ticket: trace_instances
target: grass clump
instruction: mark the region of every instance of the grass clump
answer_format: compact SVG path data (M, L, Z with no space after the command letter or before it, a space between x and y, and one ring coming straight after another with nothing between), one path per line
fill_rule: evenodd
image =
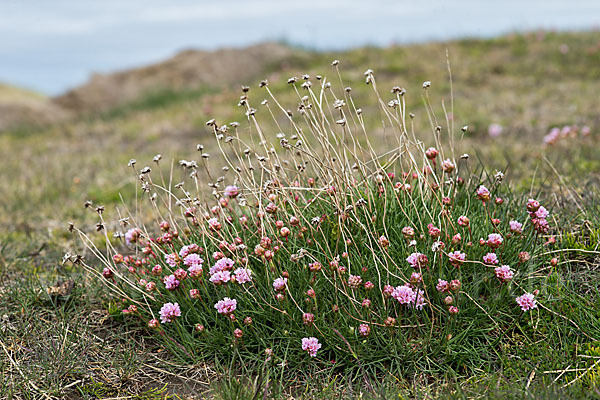
M288 79L297 101L292 111L273 95L266 80L259 84L268 99L255 106L245 86L239 104L247 118L247 124L208 122L222 155L213 158L199 145L199 161L180 160L180 171L163 172L160 155L154 158L158 171L129 162L141 186L135 207L113 222L106 220L104 207L87 204L100 215L97 230L104 232L107 248L100 250L86 232L76 229L89 250L103 263L101 271L74 257L103 280L115 299L109 308L114 317L133 325L144 326L184 362L212 361L230 371L240 364L281 371L281 379L292 371L317 382L342 374L375 394L370 380L384 378L408 379L417 376L457 378L508 369L507 375L549 367L557 361L546 356L556 350L571 358L572 351L565 341L592 340L600 334L592 303L582 296L570 298L569 305L582 318L576 320L563 314L560 304L571 295L560 266L569 262L555 257L556 240L550 212L536 200L510 192L501 171L491 175L465 155L456 156L454 140L459 135L445 110L440 122L428 96L429 81L423 84L425 107L433 133L429 145L418 140L412 125L414 115L406 112L405 89L393 86L391 99L382 99L373 74L370 70L364 73L390 144L387 152L377 154L365 124L363 112L353 99L350 88L341 90L324 76ZM277 126L279 132L262 131L264 117ZM334 61L334 76L344 85Z

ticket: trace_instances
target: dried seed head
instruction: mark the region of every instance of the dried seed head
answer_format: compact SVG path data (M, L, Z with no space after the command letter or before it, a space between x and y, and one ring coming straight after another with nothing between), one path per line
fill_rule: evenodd
M430 81L426 81L422 83L424 84L422 85L424 89L426 89L430 87L431 86L431 82Z
M154 156L153 161L157 163L161 160L162 156L161 154L158 154Z
M307 80L311 79L309 78L311 77L307 74L303 74L302 77L302 79Z
M468 126L466 125L461 128L461 129L463 132L467 132L468 128Z
M88 200L84 203L84 207L87 208L91 207L93 203L91 202L93 201Z
M196 148L198 152L199 151L202 151L204 148L205 147L201 144L197 144Z
M206 126L212 126L216 125L215 119L211 119L206 122Z
M149 167L145 167L141 170L141 174L147 174L151 172L151 168Z
M339 65L340 61L336 59L337 60L333 60L332 64L330 65L335 66Z
M133 167L136 163L137 161L134 159L130 159L128 163L129 168L130 167Z
M349 93L353 90L352 89L351 87L347 87L343 90L345 90L345 92Z
M242 92L245 93L247 93L250 89L250 87L248 86L243 85L241 88L242 88Z
M239 123L234 121L235 122L231 122L230 125L231 127L235 128L239 127Z
M288 79L287 82L288 84L292 84L296 83L298 78L296 77L292 77Z
M259 84L259 88L260 86L261 88L267 86L268 86L268 81L266 79L262 80Z

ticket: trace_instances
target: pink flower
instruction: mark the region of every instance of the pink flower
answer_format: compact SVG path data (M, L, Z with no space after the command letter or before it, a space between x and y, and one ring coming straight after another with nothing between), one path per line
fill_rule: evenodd
M421 253L413 253L407 257L406 261L414 268L424 267L428 264L428 260L427 256Z
M160 311L160 318L162 323L164 324L168 322L173 322L177 317L181 316L181 311L178 303L165 303L162 307Z
M429 225L428 223L428 232L431 237L436 238L440 236L441 232L441 230L430 223Z
M463 263L466 259L466 254L459 251L455 251L453 252L448 254L449 258L450 258L450 262L453 266L458 267L463 264Z
M306 351L309 353L310 357L315 357L317 354L317 352L322 346L319 342L317 338L313 337L309 337L307 338L303 338L302 341L302 350Z
M204 261L199 255L195 253L192 253L184 257L184 265L190 267L194 265L202 265Z
M404 285L396 287L392 293L392 297L396 299L400 304L409 304L413 301L415 294L415 293L411 287Z
M176 289L179 287L180 281L176 279L175 275L170 275L164 278L164 282L166 289L171 291Z
M128 230L125 234L125 238L126 242L127 245L131 245L133 243L137 242L137 241L141 234L141 230L138 228L133 228Z
M222 271L230 271L233 267L235 263L233 260L229 258L223 257L216 261L214 265L210 268L209 272L211 275L217 272Z
M504 282L510 281L513 277L514 273L508 265L501 265L503 266L496 267L495 270L496 277L501 281Z
M489 201L491 196L491 195L488 189L483 185L479 186L476 192L476 193L480 200L481 200L484 202Z
M200 264L197 264L190 266L188 269L189 276L196 279L201 277L202 273L202 265Z
M238 196L239 194L239 189L236 187L238 186L230 185L225 187L224 192L225 196L232 198L234 198Z
M549 214L549 212L542 206L540 206L535 212L535 216L540 219L546 219Z
M251 275L252 275L252 271L250 269L246 268L238 268L234 271L235 277L235 279L237 283L242 284L249 282L252 280Z
M217 218L212 218L207 221L210 229L217 231L221 229L221 224L218 220Z
M227 315L231 314L236 310L237 306L237 301L234 299L230 299L229 297L225 297L214 305L214 308L221 314Z
M512 219L509 223L510 231L515 234L521 234L522 232L522 225L520 222L513 220Z
M446 292L450 290L449 284L446 280L438 279L438 284L437 282L436 289L440 292Z
M358 328L358 331L361 336L365 337L369 336L371 329L369 325L367 324L360 324Z
M490 265L494 265L498 264L499 261L496 254L494 253L487 253L487 254L483 256L483 262L486 264Z
M356 289L360 287L362 284L362 277L355 275L349 275L348 281L348 285L352 288Z
M536 200L532 199L528 199L526 207L527 209L530 213L534 213L539 209L540 205L540 203Z
M423 309L425 302L424 295L424 291L419 289L415 289L417 290L414 290L414 295L410 303L408 304L409 308L414 308L419 310Z
M547 135L545 135L543 140L545 144L552 145L556 143L560 138L560 129L556 127L551 129Z
M166 254L164 255L165 261L169 266L173 267L173 268L177 266L177 255L174 253L170 253L172 254Z
M279 291L285 290L284 289L287 284L287 278L285 278L279 277L274 280L273 285L274 290Z
M231 276L230 272L225 270L226 271L218 271L211 275L210 279L209 277L210 282L214 283L216 285L224 284L229 282L231 280Z
M457 221L459 226L464 227L468 227L470 222L468 217L464 216L460 216Z
M437 149L432 147L429 147L425 152L426 157L431 160L435 159L439 153Z
M529 293L526 293L521 296L515 299L523 311L528 311L532 309L537 308L537 304L533 294Z
M503 238L500 234L494 233L488 235L487 245L491 247L491 248L495 248L500 247L500 246L503 242Z
M496 123L493 123L489 125L488 129L488 133L490 137L494 138L500 136L503 131L503 127L500 125Z

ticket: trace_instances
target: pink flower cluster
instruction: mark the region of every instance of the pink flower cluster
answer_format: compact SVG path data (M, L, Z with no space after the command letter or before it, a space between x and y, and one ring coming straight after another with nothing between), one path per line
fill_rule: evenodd
M235 299L231 299L228 297L223 298L223 299L218 301L214 306L214 307L220 314L229 315L233 313L236 310L237 306L237 302Z
M310 357L316 357L317 353L317 352L322 346L319 342L317 338L313 337L310 337L306 338L306 337L302 339L302 350L306 351L309 353Z
M521 296L520 296L515 299L516 301L523 311L529 311L529 310L537 308L537 303L533 294L529 293L526 293Z
M425 301L423 296L424 294L423 290L418 289L414 289L409 285L411 284L407 284L402 286L398 286L392 291L391 296L395 299L401 304L405 304L414 307L419 310L423 308Z
M533 199L529 199L527 203L527 210L532 220L533 225L535 230L539 233L547 233L549 229L549 225L547 219L546 219L549 215L549 213L538 201Z
M164 324L168 322L173 322L177 317L181 316L181 311L178 303L165 303L162 307L160 311L160 318L162 323Z
M504 282L510 281L513 277L514 273L508 265L501 265L503 266L496 267L495 270L496 277L501 281Z

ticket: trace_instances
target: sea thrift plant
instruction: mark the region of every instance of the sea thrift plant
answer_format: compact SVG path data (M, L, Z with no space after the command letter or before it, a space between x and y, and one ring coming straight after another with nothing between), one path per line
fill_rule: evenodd
M198 146L197 160L180 160L168 181L158 171L133 168L141 192L136 219L108 221L108 210L102 216L105 249L100 250L87 232L76 230L91 252L102 261L102 267L82 264L101 279L112 296L120 320L146 328L171 350L191 361L225 356L254 363L267 353L279 365L307 363L348 368L387 368L416 355L456 369L455 352L444 347L452 335L483 343L494 343L488 335L511 331L519 322L523 312L545 305L544 293L522 294L541 279L533 271L550 261L552 226L547 206L532 198L526 202L512 196L500 174L481 181L467 155L457 159L440 137L445 128L433 126L438 135L414 142L402 89L395 87L389 104L374 96L387 125L392 123L400 147L391 149L381 158L359 144L372 142L373 135L362 130L363 113L354 106L351 88L338 88L325 77L290 77L295 104L280 104L265 80L259 87L243 91L239 103L245 122L208 120L205 126L216 142L211 153ZM371 90L377 90L373 71L364 74ZM270 117L279 129L258 129ZM531 328L523 324L515 331L525 335ZM259 101L252 95L261 89Z

